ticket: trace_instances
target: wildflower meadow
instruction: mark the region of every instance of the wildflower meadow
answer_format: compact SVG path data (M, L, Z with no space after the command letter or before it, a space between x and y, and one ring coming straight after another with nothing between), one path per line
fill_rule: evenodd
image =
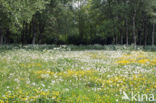
M130 103L128 102L134 103L138 102L149 103L154 103L156 99L156 52L151 51L137 50L78 50L62 49L58 48L48 49L18 48L14 48L10 49L1 48L0 51L0 103Z

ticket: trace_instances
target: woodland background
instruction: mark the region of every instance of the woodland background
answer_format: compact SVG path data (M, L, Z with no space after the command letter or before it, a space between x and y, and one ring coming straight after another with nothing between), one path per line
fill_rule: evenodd
M0 0L0 44L72 44L77 45L81 44L85 45L92 44L119 44L124 45L122 44L130 45L128 44L139 45L155 45L155 34L156 12L156 0Z

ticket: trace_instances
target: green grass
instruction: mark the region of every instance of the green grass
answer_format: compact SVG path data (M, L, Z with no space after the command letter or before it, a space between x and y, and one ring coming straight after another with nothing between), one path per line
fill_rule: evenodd
M128 103L131 101L122 99L123 93L125 91L131 99L131 93L133 92L138 95L147 94L150 98L150 94L154 94L156 100L156 53L151 51L134 50L126 49L120 49L123 47L118 47L119 49L113 50L109 49L102 50L102 48L99 50L90 50L94 48L90 48L89 50L84 50L85 46L81 47L73 47L75 51L70 51L70 48L66 47L57 48L57 50L55 46L44 47L46 46L33 46L18 47L6 46L0 48L0 103L4 103L6 102L11 103L15 102L16 103L117 103L115 102L124 103ZM144 97L144 102L148 103L150 101L145 101ZM132 101L130 102L134 103L137 101Z

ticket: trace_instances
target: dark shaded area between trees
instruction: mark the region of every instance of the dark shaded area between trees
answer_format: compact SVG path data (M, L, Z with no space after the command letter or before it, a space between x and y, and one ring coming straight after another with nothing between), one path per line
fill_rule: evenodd
M72 44L77 45L84 44L82 45L97 44L107 45L110 44L119 44L124 45L122 44L130 45L128 44L139 45L155 45L155 39L156 7L156 0L0 0L0 44Z

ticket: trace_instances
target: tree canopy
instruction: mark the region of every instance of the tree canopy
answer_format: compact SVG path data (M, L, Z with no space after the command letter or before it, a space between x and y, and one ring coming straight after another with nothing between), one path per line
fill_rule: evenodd
M33 43L42 44L77 44L75 45L82 44L125 44L130 45L128 44L141 45L155 45L155 34L156 12L156 0L0 0L0 39L1 43L16 43L29 44Z

